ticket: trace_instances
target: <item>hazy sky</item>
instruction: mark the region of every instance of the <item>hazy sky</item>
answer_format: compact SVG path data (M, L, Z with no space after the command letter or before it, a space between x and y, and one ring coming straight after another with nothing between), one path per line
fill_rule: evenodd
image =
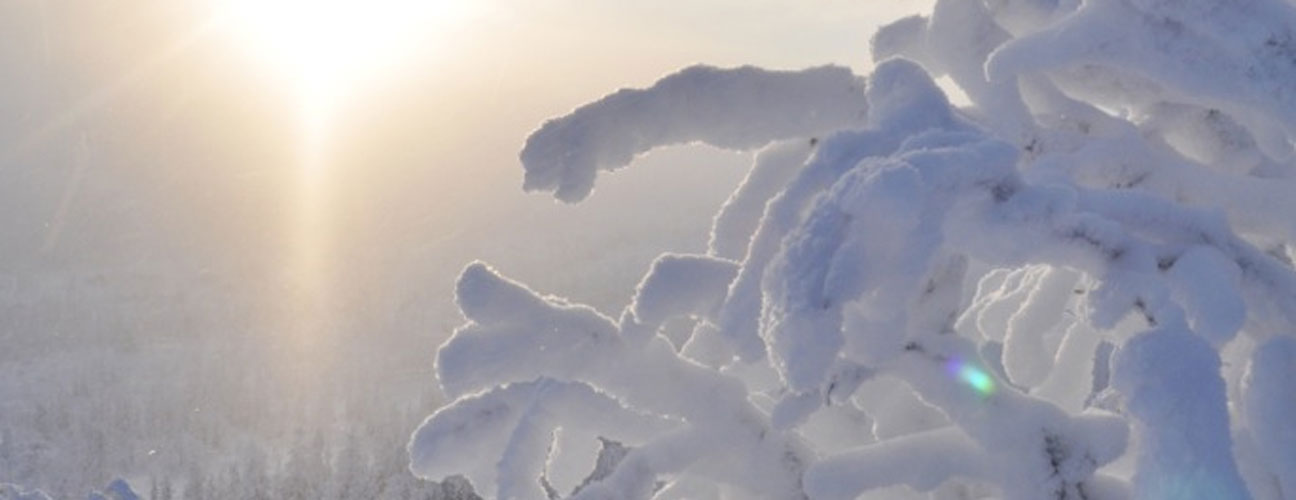
M463 2L473 8L451 24L430 22L421 43L392 70L339 98L327 127L322 155L329 187L318 219L329 229L313 245L329 248L327 258L380 285L417 279L438 280L473 256L525 259L517 248L566 241L613 213L642 213L642 224L665 223L723 200L745 163L743 157L718 153L679 154L655 161L676 165L611 176L585 207L557 206L541 195L521 196L521 171L515 156L528 132L544 121L624 86L642 86L691 63L797 68L831 62L867 68L867 40L878 23L924 7L930 0L847 1L739 0L637 2L617 0L489 1ZM208 269L240 275L282 270L299 242L302 139L299 96L267 63L218 29L204 29L212 11L211 2L167 0L88 2L81 0L4 0L0 2L0 61L6 76L0 87L0 240L0 273L22 274L38 269L98 271L125 268L182 276ZM636 199L632 187L616 187L637 182L679 183L680 200ZM534 257L519 271L528 281L563 282L536 269L559 264ZM521 219L529 226L554 225L552 232L510 232L508 221ZM614 200L600 200L599 192L622 189ZM643 248L646 259L662 248ZM597 252L599 238L586 242Z
M622 172L602 176L593 195L580 205L560 205L545 195L524 195L518 154L528 133L550 119L626 86L644 86L691 63L797 68L833 62L866 71L868 38L879 22L922 7L917 0L856 1L734 0L440 0L451 6L473 6L453 22L429 19L420 42L386 70L338 95L309 148L300 84L288 76L300 61L277 61L273 50L211 22L217 1L249 5L394 4L402 0L0 0L0 305L27 311L0 333L0 369L25 375L26 362L48 367L54 381L97 379L108 398L141 396L134 406L166 405L189 394L153 394L149 387L227 388L235 411L275 400L274 406L308 412L309 395L330 401L339 396L338 381L402 405L436 387L430 369L435 347L462 321L451 299L455 275L476 257L533 286L616 314L653 258L665 251L703 251L710 219L750 165L746 155L694 147L657 151ZM25 392L59 398L48 383L19 383ZM294 40L302 26L288 16L279 34ZM67 352L97 361L68 363ZM124 378L109 369L132 364Z

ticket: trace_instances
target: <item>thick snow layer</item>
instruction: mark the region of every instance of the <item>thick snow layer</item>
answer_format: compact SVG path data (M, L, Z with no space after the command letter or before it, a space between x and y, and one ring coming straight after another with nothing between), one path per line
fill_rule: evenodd
M1164 329L1140 334L1121 348L1115 362L1113 386L1125 396L1128 410L1134 418L1140 431L1138 466L1134 479L1134 490L1138 498L1194 499L1249 498L1248 493L1234 464L1223 380L1219 375L1219 357L1205 340L1187 331Z
M1085 65L1111 68L1111 73L1089 72L1095 85L1105 85L1134 94L1154 91L1139 86L1162 87L1176 97L1193 104L1224 108L1230 112L1251 114L1282 127L1288 135L1296 131L1296 69L1290 62L1296 42L1296 6L1277 0L1254 0L1238 2L1211 0L1168 2L1153 0L1110 0L1083 3L1077 11L1047 28L1004 43L987 59L986 71L992 81L1003 81L1021 73Z
M665 78L647 90L623 90L572 112L569 116L547 122L529 138L520 156L526 171L525 189L553 192L559 200L577 202L589 195L598 170L612 170L628 165L635 156L660 146L696 142L732 149L752 149L776 140L822 134L861 123L867 112L861 81L846 68L827 66L796 72L769 71L751 67L727 70L697 65Z
M670 428L670 422L632 411L616 400L582 383L566 383L544 378L531 382L511 384L461 401L432 415L410 442L411 468L421 475L440 478L462 473L472 482L479 493L494 498L543 498L545 494L539 480L548 464L556 430L566 426L636 445ZM466 454L465 450L475 450L476 454Z
M1262 344L1255 350L1246 374L1245 400L1248 424L1270 477L1280 486L1280 490L1288 493L1296 491L1296 415L1296 393L1291 384L1296 378L1296 339L1289 337L1276 337Z
M639 285L631 310L636 320L650 328L649 333L656 333L656 329L668 320L676 317L694 315L709 317L713 315L723 300L729 285L736 275L737 266L734 262L705 256L665 254L657 259L648 274Z
M716 215L709 245L711 253L718 257L737 261L744 258L753 235L760 223L765 207L769 200L780 193L792 177L798 172L815 149L820 139L812 136L809 140L800 138L772 144L761 151L747 177Z
M650 491L658 476L690 469L705 477L750 485L757 491L791 493L796 491L806 452L794 437L769 431L768 419L747 400L743 382L680 358L665 340L625 343L615 323L591 309L540 296L521 285L503 278L484 265L474 264L465 269L458 286L458 300L471 323L462 328L439 350L437 370L446 393L460 399L439 411L420 427L410 445L413 471L420 476L440 479L454 472L465 474L480 492L508 492L511 498L542 498L538 480L553 446L552 427L565 425L594 430L622 442L643 442L646 434L655 438L629 452L615 473L581 491L582 497L596 497L613 483L618 491ZM618 417L607 397L579 396L589 404L600 400L605 409L590 412L570 402L553 402L552 385L585 387L581 380L618 397L626 415L646 413L663 422L654 426ZM537 424L529 412L543 412L545 424ZM691 397L680 398L680 387L688 387ZM529 457L526 465L512 465L521 456ZM532 314L529 323L519 313ZM489 391L479 397L474 391Z
M648 89L622 91L545 124L530 137L522 153L527 189L550 191L566 202L589 195L598 171L616 169L654 147L691 141L759 152L750 173L716 216L707 255L666 254L655 262L620 315L540 294L478 262L465 269L455 294L467 321L437 353L437 379L454 402L428 419L410 442L414 472L431 480L464 473L481 492L508 498L876 498L915 493L919 498L1090 499L1280 499L1296 490L1296 400L1288 384L1296 375L1296 220L1296 90L1292 51L1296 6L1275 0L938 0L930 13L899 19L872 37L876 66L866 78L832 66L790 73L696 67L667 77ZM947 77L971 103L953 107L934 77ZM615 459L593 461L594 447L619 442ZM587 476L570 494L553 489L548 478L561 476L566 487Z

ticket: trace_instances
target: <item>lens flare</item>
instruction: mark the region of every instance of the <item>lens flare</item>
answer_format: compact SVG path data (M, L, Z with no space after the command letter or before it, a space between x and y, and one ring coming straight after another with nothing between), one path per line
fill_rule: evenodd
M994 379L985 371L973 364L957 359L952 359L946 362L947 372L957 380L970 387L980 395L987 397L993 394L997 388Z

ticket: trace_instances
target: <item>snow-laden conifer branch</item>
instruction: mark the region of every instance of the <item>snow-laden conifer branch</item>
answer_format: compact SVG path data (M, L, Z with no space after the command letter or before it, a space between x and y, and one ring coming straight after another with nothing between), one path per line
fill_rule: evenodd
M768 418L749 402L741 380L703 367L678 356L672 347L660 338L647 342L629 343L615 324L592 309L541 296L477 263L466 269L458 285L458 301L471 322L457 331L439 352L437 371L446 393L457 398L474 391L550 379L572 383L585 382L616 396L630 410L677 422L681 428L639 426L639 432L654 432L654 439L631 451L605 482L618 482L635 491L642 491L660 476L693 468L710 479L730 478L788 494L797 492L807 453L794 437L769 431ZM498 445L507 433L494 426L479 433L456 429L484 420L475 409L507 397L488 392L483 397L465 396L428 419L410 444L413 471L428 478L447 475L449 466L462 468L463 456L485 456L483 464L499 462L501 469L512 462ZM512 498L531 498L539 492L539 473L533 470L527 485L504 484L521 476L505 477L486 472L460 470L481 490L514 492ZM518 445L532 443L533 447L508 451L543 458L552 441L532 438ZM531 425L526 415L514 415L502 428L513 429ZM567 418L578 429L588 429L590 424L577 419L578 411ZM608 487L591 485L580 498L589 498ZM554 414L561 403L543 412ZM741 443L739 448L720 444ZM544 401L545 393L533 397ZM621 440L608 432L603 436Z
M1251 431L1262 467L1280 492L1296 492L1296 419L1291 418L1296 412L1296 392L1292 391L1290 382L1296 379L1296 339L1289 337L1275 337L1258 346L1247 369L1243 401L1246 406L1247 424Z
M726 202L715 218L709 246L711 254L724 259L740 260L745 257L751 237L761 222L761 216L766 203L781 192L815 150L820 140L817 136L809 139L799 138L772 145L761 150L746 178Z
M690 141L760 151L751 172L716 217L708 255L664 255L653 265L618 321L591 308L540 295L476 263L460 279L456 298L469 321L438 352L438 378L455 402L426 421L411 444L415 472L434 479L463 472L482 490L511 498L546 498L548 471L577 466L562 462L565 425L630 444L574 498L879 498L975 491L1005 499L1281 498L1296 490L1291 418L1296 398L1285 385L1296 363L1296 274L1293 270L1296 200L1292 58L1286 54L1295 8L1279 0L1157 2L1150 0L938 0L932 12L886 25L873 39L874 67L861 94L857 78L836 67L789 73L695 68L667 77L648 90L620 92L544 125L522 151L529 186L575 202L590 193L597 170L618 168L653 147ZM506 422L453 437L477 407L522 391ZM580 411L598 402L610 414L645 420L633 437ZM692 323L691 337L674 344L658 334L672 320ZM947 76L971 102L954 108L932 76ZM476 457L456 466L433 465L432 457Z
M495 498L538 498L546 495L539 480L544 475L555 430L566 425L633 445L640 444L672 427L670 420L634 412L611 397L579 382L562 382L541 377L535 381L509 384L463 400L434 414L410 442L411 467L425 475L441 478L461 473L476 485L478 493ZM464 450L475 450L475 454L464 454Z
M724 148L747 150L781 139L826 133L862 123L867 111L860 80L846 68L827 66L796 72L769 71L751 67L727 70L697 65L662 79L649 89L619 91L556 120L549 121L529 137L520 157L526 169L525 190L552 191L557 199L575 203L590 194L598 170L613 170L627 165L637 155L661 146L698 142Z

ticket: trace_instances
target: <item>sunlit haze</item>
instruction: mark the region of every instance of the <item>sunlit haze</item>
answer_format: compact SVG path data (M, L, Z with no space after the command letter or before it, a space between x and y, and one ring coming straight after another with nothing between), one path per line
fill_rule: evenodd
M927 500L936 498L1292 499L1296 480L1296 111L1296 0L0 0L0 500L345 500L848 498L862 500Z
M250 55L265 64L267 71L287 78L307 93L326 94L343 91L345 86L388 75L411 57L427 56L434 47L450 50L449 36L471 13L474 3L455 0L424 1L409 0L218 0L215 10L216 24Z
M27 413L7 413L6 398L20 408L61 408L66 442L40 442L54 456L93 440L111 448L97 464L48 460L19 479L0 466L0 483L18 479L64 498L83 497L113 472L147 475L220 474L235 451L258 448L278 464L320 431L333 448L356 428L379 429L373 449L401 450L415 424L443 401L432 375L434 351L461 320L451 294L456 273L474 259L487 260L537 287L611 311L625 304L644 267L662 251L697 251L705 247L711 216L750 167L750 155L696 146L665 149L640 158L639 167L610 177L585 204L573 207L523 192L518 154L528 133L551 118L623 87L639 87L696 62L728 67L746 64L792 69L832 63L867 68L867 40L874 26L931 1L899 1L885 11L850 0L828 0L809 10L793 0L736 1L308 0L0 0L0 176L0 327L0 452L13 441L27 447ZM107 405L139 425L104 436L101 418ZM408 477L402 454L391 470ZM17 429L17 442L4 437L5 425ZM71 391L93 395L69 403Z

